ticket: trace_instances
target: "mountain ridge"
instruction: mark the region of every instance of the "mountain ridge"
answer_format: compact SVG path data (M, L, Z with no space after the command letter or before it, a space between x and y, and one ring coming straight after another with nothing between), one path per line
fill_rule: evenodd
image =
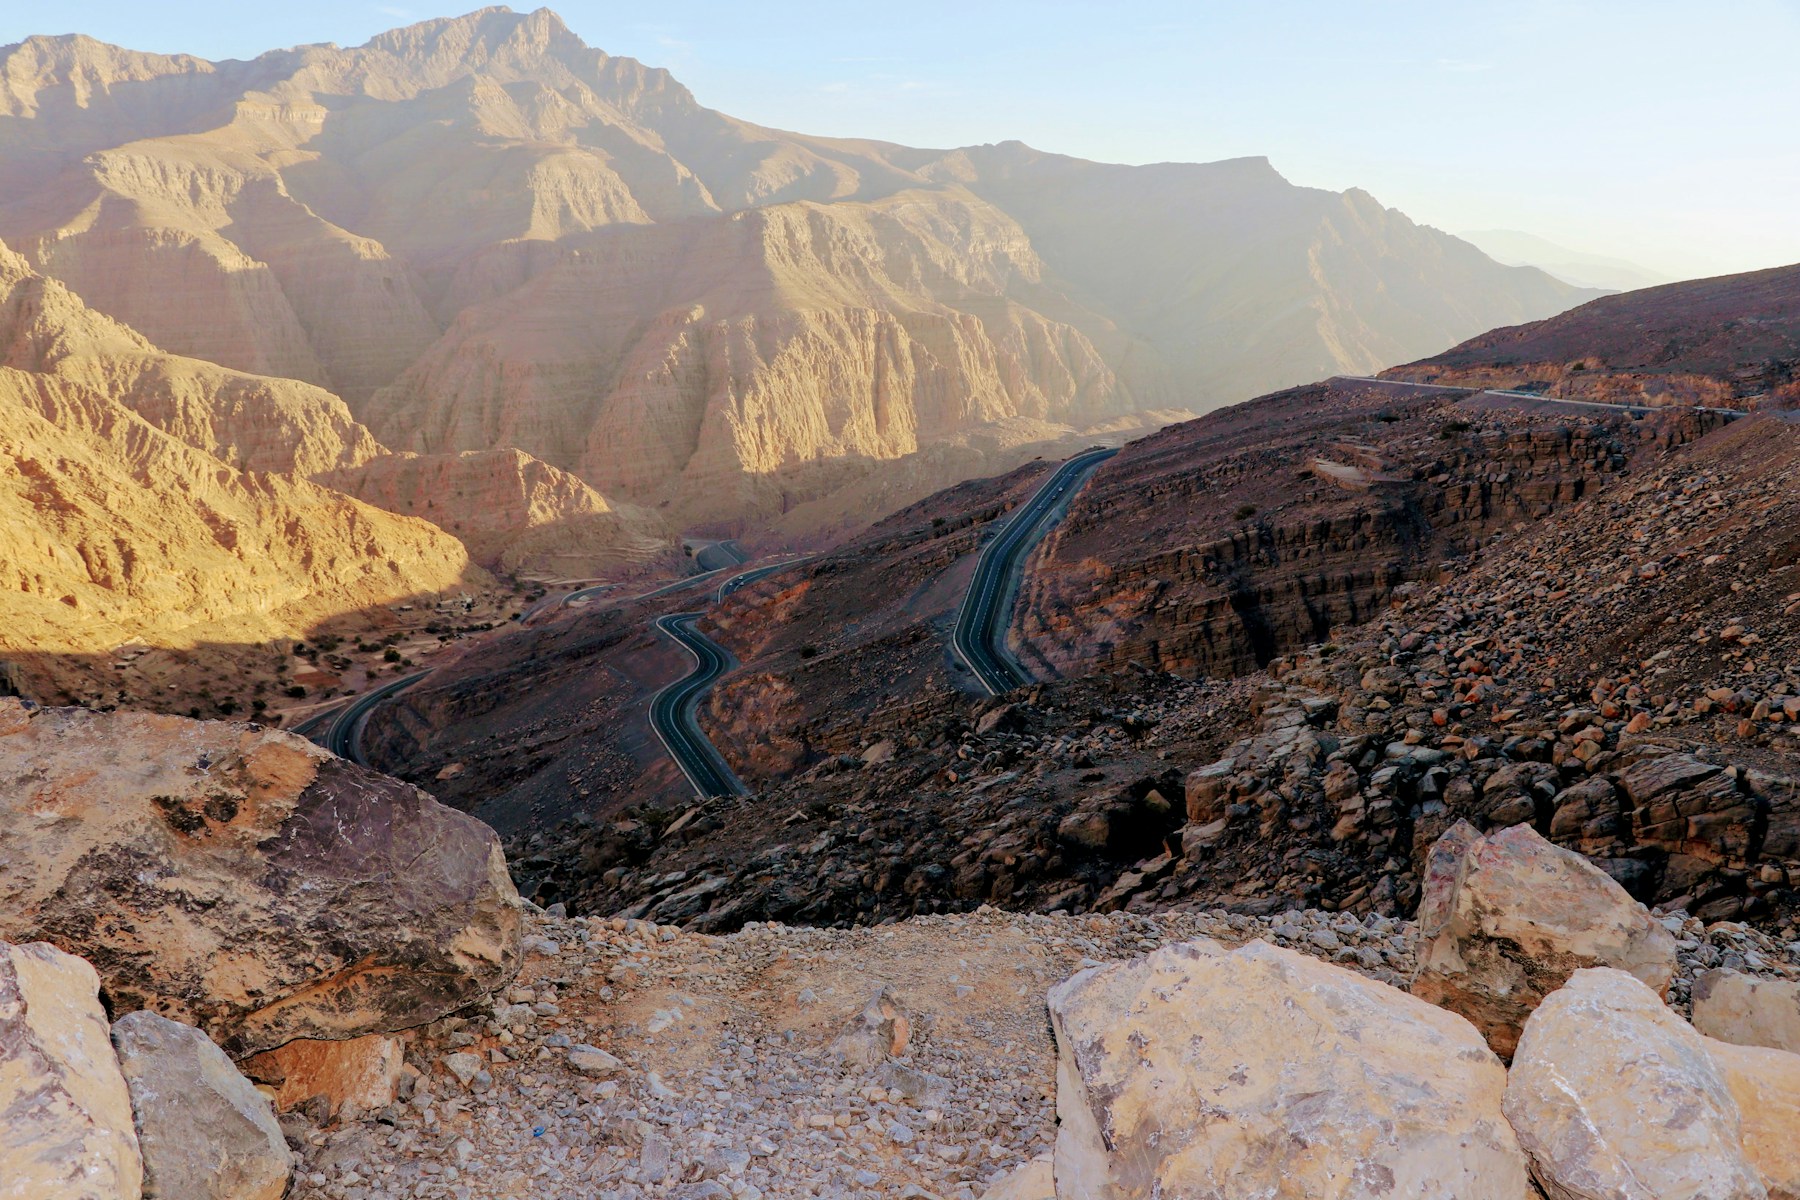
M1009 142L947 150L776 131L705 107L668 71L590 47L552 12L490 8L386 31L353 48L314 44L226 62L131 52L83 38L31 39L0 50L0 169L0 176L0 239L159 347L237 369L298 379L335 393L389 445L453 453L521 448L625 503L662 509L676 528L727 522L754 531L804 508L817 531L845 526L855 497L827 493L838 460L865 463L857 476L954 482L903 461L938 444L991 443L969 469L1005 471L1035 446L1137 415L1144 426L1334 371L1365 372L1573 304L1582 295L1538 273L1507 271L1364 197L1291 186L1266 158L1130 167L1087 163ZM616 352L594 354L588 330L558 314L577 256L601 253L660 283L654 291L606 300ZM739 256L670 288L683 255L710 238ZM540 341L530 365L504 346L523 325ZM988 400L948 413L943 381ZM1019 418L1044 423L1023 443L1007 432ZM743 237L745 220L779 231L772 240ZM1073 377L1090 379L1081 404L1066 403ZM929 218L891 223L911 203Z

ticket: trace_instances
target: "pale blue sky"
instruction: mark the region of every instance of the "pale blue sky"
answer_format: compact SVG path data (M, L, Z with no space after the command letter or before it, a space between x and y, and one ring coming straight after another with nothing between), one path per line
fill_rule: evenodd
M707 104L743 118L782 128L941 147L1019 138L1040 148L1108 161L1207 160L1261 153L1294 182L1337 189L1358 185L1417 219L1450 230L1514 228L1681 276L1800 262L1800 0L1632 0L1468 2L1461 0L1172 0L870 3L866 0L665 0L636 4L567 0L553 6L590 45L670 68ZM359 43L381 29L474 6L317 0L303 5L75 0L40 5L0 0L0 44L34 33L81 32L138 49L238 58L302 42Z

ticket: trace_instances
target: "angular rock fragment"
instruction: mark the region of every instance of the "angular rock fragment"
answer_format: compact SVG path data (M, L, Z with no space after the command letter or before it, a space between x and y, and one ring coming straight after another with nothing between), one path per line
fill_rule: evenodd
M316 1099L323 1100L326 1111L335 1117L347 1104L363 1111L377 1110L395 1102L404 1062L404 1045L399 1038L377 1034L353 1039L333 1041L298 1039L246 1059L240 1065L247 1076L274 1089L276 1107L285 1113Z
M110 1041L107 1020L98 1000L98 979L90 965L45 943L0 945L0 1195L10 1200L137 1200L144 1176L130 1098Z
M236 1068L221 1050L199 1030L141 1010L121 1018L112 1028L112 1040L129 1089L144 1162L144 1197L153 1200L280 1200L288 1188L293 1160L268 1100Z
M624 1069L624 1063L608 1051L587 1044L579 1044L570 1048L567 1057L570 1066L583 1074L606 1079Z
M1692 994L1694 1026L1707 1036L1737 1045L1769 1047L1800 1054L1800 982L1760 978L1725 969L1717 969L1705 972L1695 979Z
M1053 1174L1053 1158L1049 1154L1030 1161L998 1180L982 1195L981 1200L1057 1200Z
M1769 1194L1743 1149L1743 1124L1737 1101L1705 1039L1664 1004L1656 993L1628 973L1608 967L1576 971L1563 987L1547 996L1524 1027L1506 1086L1505 1112L1531 1160L1533 1175L1552 1200L1760 1200Z
M417 1026L484 996L516 971L521 914L493 831L408 785L336 758L294 736L250 725L73 709L38 709L0 738L0 937L46 940L90 959L118 1008L151 1008L203 1028L239 1057L298 1038L347 1038Z
M1580 968L1601 965L1627 970L1664 995L1677 967L1673 937L1610 877L1581 856L1550 844L1528 826L1516 826L1482 837L1462 822L1445 834L1430 855L1419 913L1419 966L1411 985L1412 994L1462 1014L1479 1027L1496 1053L1510 1058L1522 1026L1540 1000Z
M863 1009L849 1021L829 1046L832 1056L848 1065L869 1067L905 1053L911 1037L911 1021L899 999L890 988L884 986L873 995Z
M1058 1196L1113 1200L1182 1196L1217 1198L1397 1196L1463 1200L1518 1200L1526 1191L1526 1162L1500 1108L1506 1072L1468 1021L1392 988L1302 955L1256 941L1228 954L1209 941L1167 946L1142 960L1084 971L1051 990L1050 1009L1059 1049L1055 1176Z

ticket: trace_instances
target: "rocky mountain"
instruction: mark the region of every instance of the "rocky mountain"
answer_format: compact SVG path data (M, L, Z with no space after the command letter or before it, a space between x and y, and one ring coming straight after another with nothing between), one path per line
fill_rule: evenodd
M709 601L658 597L536 625L471 656L371 722L378 760L473 806L507 832L528 895L722 930L759 918L851 924L993 903L1032 909L1196 906L1259 913L1330 901L1358 912L1411 913L1425 884L1431 841L1458 817L1488 828L1521 822L1590 857L1643 901L1799 930L1795 736L1800 680L1791 668L1796 427L1781 409L1744 416L1674 404L1624 409L1396 380L1336 380L1275 394L1140 438L1097 469L1026 564L1011 648L1042 683L982 699L948 646L978 550L1046 473L1043 464L951 489L901 511L835 549ZM701 627L740 663L704 700L699 723L753 794L695 803L640 719L608 720L688 669L649 621L676 606L706 610ZM1692 305L1684 373L1731 391L1743 363L1767 363L1793 293L1767 274L1712 283L1713 309ZM1645 336L1625 296L1563 319L1619 317L1597 347ZM1504 347L1541 335L1528 329L1484 339ZM1535 350L1507 385L1531 384Z
M4 372L10 485L1 504L12 577L0 590L0 657L54 695L106 696L113 662L101 657L118 647L254 647L275 639L299 637L334 618L428 594L490 587L486 568L560 578L663 568L679 561L668 522L656 514L612 504L579 479L519 451L430 455L391 452L329 391L297 380L257 375L167 353L0 245L0 372Z
M492 9L398 29L359 47L309 46L223 63L126 51L79 37L34 38L0 51L0 237L89 302L173 353L325 387L395 450L440 453L518 449L574 475L618 504L660 509L674 526L767 527L798 535L853 525L872 496L902 504L966 475L996 473L1094 427L1140 427L1334 371L1370 372L1494 326L1556 313L1584 295L1534 270L1508 268L1357 193L1294 188L1262 160L1133 168L1079 162L1007 144L946 152L770 131L707 109L667 73L587 47L551 13Z
M432 525L374 508L305 479L293 464L337 466L368 461L380 448L334 397L294 381L266 379L162 354L130 330L89 310L61 284L34 274L19 257L0 249L0 404L6 415L0 423L0 657L49 688L105 665L96 658L126 643L191 646L206 642L253 644L305 630L328 616L485 581L459 541Z

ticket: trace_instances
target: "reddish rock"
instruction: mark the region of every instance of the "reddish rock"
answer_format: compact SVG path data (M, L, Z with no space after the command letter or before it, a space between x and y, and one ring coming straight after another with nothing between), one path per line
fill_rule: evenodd
M274 1089L276 1108L286 1112L319 1098L334 1117L347 1103L365 1111L381 1109L395 1101L404 1063L404 1041L387 1035L371 1035L337 1042L299 1039L245 1059L239 1066L251 1078Z
M303 1038L349 1038L422 1024L483 997L515 972L522 916L493 831L406 784L333 757L297 737L255 726L71 709L35 711L0 738L0 936L49 941L92 961L117 1009L148 1008L203 1028L237 1057Z

